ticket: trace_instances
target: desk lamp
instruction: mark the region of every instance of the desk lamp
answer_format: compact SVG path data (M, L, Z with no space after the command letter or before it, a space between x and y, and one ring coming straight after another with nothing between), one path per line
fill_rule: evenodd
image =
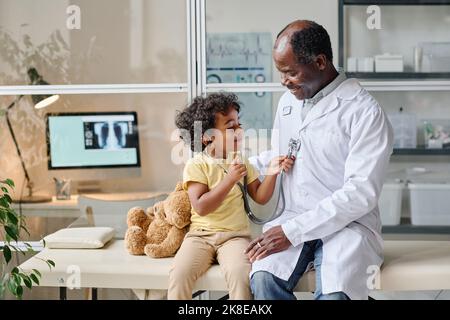
M6 112L5 114L8 127L16 149L19 156L26 180L26 184L28 191L28 195L23 197L15 202L27 203L32 203L47 202L51 201L51 197L39 196L33 195L33 183L30 178L29 174L27 170L13 129L10 121L9 114L10 110L17 104L24 95L21 95L6 108ZM59 95L32 95L31 97L34 104L34 109L41 109L46 107L57 101L59 99ZM30 85L49 85L39 74L35 68L30 68L27 73L30 79Z

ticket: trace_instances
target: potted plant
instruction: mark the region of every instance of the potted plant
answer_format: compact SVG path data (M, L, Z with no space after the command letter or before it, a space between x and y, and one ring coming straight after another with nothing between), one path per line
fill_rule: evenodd
M24 255L27 253L36 253L28 242L23 243L27 250L23 250L18 244L21 232L29 233L26 227L24 217L16 213L11 206L12 200L10 194L14 187L14 182L10 179L5 180L0 180L0 241L0 252L2 253L0 256L0 298L3 298L7 291L11 292L16 298L21 299L24 291L24 286L30 290L34 284L39 285L39 279L41 275L39 271L34 269L29 273L24 272L19 266L12 265L12 252L19 252ZM54 262L50 260L42 260L46 262L50 269L55 266Z

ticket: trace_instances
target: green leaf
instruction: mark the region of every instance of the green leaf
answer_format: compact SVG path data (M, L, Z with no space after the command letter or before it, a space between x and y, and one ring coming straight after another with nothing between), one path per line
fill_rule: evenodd
M30 289L32 288L32 282L29 278L28 276L27 278L23 278L23 281L26 287Z
M18 274L19 273L19 269L16 267L15 267L11 270L11 274Z
M16 289L15 294L15 296L19 299L21 299L23 294L23 290L21 277L17 274L13 274L13 276L15 284Z
M17 225L18 221L18 219L15 213L11 211L7 211L7 216L11 223L15 225Z
M18 241L18 234L17 230L14 230L16 229L10 226L6 226L5 224L4 228L7 234L8 235L13 239L16 241Z
M21 225L21 229L25 231L25 234L26 232L28 236L31 236L30 232L28 230L25 225Z
M53 267L55 267L55 263L51 260L47 260L48 263Z
M9 278L8 281L8 288L10 292L14 295L16 295L16 290L17 286L15 282L12 278Z
M19 285L18 287L17 285L16 292L16 297L20 299L22 298L23 292L23 287Z
M9 193L9 190L5 187L1 187L1 190L5 193Z
M38 286L39 284L39 280L36 276L35 274L30 274L30 277L34 283L35 282Z
M3 248L3 253L6 263L10 263L9 262L11 259L11 251L10 249L6 244Z
M11 273L11 274L13 278L16 283L17 286L20 286L22 281L21 280L21 279L18 273Z
M6 179L4 182L8 185L13 188L15 187L13 180L9 179Z
M23 279L28 278L28 275L24 274L26 273L20 272L17 274Z
M0 197L0 207L7 208L9 208L9 204L7 200L3 197Z
M31 270L37 274L37 276L41 277L41 273L36 269L33 269Z
M10 194L3 194L3 198L6 199L6 200L8 204L8 207L12 202L12 198L8 195Z
M23 254L21 255L25 255L25 251L19 247L14 246L10 244L9 246L13 248L14 250L19 252Z

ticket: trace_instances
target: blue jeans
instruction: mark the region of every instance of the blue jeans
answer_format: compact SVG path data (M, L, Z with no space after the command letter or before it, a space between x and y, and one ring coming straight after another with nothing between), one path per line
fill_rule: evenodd
M250 281L250 284L255 300L296 300L293 290L304 273L309 263L313 260L316 273L316 290L314 294L315 299L320 300L349 300L348 296L343 292L336 292L328 294L322 294L321 274L322 254L322 240L314 240L305 243L296 266L290 278L286 281L281 279L266 271L259 271L253 274Z

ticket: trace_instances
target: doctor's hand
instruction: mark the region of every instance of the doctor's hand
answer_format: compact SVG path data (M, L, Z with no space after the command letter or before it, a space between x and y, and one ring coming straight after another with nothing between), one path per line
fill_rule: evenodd
M279 156L274 158L270 161L268 169L266 173L266 175L278 175L283 169L286 173L287 172L291 169L294 164L295 158L287 158L287 156Z
M260 236L252 241L248 246L244 253L247 255L251 263L257 260L260 260L274 253L280 252L285 250L291 246L290 242L285 235L283 231L281 226L276 226L271 228L265 232Z

